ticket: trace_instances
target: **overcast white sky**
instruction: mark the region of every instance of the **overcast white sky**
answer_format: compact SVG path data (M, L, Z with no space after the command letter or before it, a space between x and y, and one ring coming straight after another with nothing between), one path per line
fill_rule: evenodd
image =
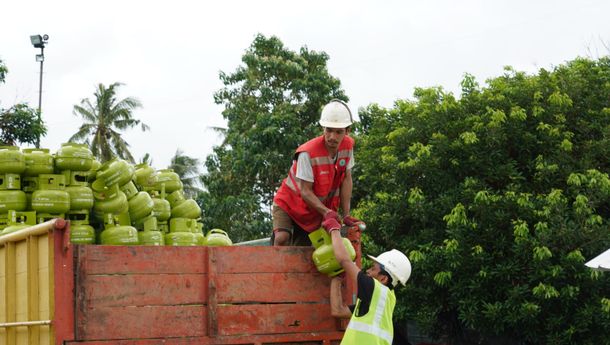
M482 84L486 78L500 75L505 64L532 73L541 68L550 68L579 56L597 57L608 54L610 43L610 0L482 1L431 0L427 1L202 1L142 1L114 0L92 1L53 1L11 0L0 4L0 57L9 69L7 83L0 86L0 106L6 108L17 102L27 102L37 108L39 68L34 56L40 51L31 46L29 35L47 33L50 37L45 53L42 108L49 132L40 145L55 151L76 131L81 122L72 112L73 105L88 97L92 98L97 83L124 82L119 97L137 97L144 105L134 115L150 126L151 131L143 133L135 129L124 134L138 160L147 152L151 153L155 168L165 168L178 147L193 157L203 159L221 139L209 127L226 125L221 115L222 108L213 103L213 93L223 86L218 77L219 71L232 72L257 33L278 36L290 49L297 50L306 44L311 50L328 52L330 73L340 79L354 110L372 103L390 106L398 98L411 98L414 87L439 85L457 93L464 72L472 73Z

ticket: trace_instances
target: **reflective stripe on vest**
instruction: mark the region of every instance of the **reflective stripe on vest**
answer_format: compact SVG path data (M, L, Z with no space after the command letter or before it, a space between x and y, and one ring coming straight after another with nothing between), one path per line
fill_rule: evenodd
M359 302L347 327L343 340L341 344L345 345L350 344L382 344L391 345L393 338L393 329L391 320L395 302L394 292L376 280L375 279L375 289L368 313L361 317L356 317L359 307ZM390 329L385 329L383 323L384 316L389 324ZM374 309L374 315L370 316Z

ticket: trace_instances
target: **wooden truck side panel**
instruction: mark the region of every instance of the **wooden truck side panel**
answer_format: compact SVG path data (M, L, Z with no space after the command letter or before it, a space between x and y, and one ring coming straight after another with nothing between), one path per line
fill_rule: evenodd
M329 278L317 272L311 261L312 248L282 247L175 247L77 246L76 257L75 341L114 341L132 339L154 341L158 338L180 342L179 338L190 338L188 343L219 344L258 343L252 339L260 339L260 343L284 343L305 344L309 341L320 344L342 338L341 324L330 315L329 294Z

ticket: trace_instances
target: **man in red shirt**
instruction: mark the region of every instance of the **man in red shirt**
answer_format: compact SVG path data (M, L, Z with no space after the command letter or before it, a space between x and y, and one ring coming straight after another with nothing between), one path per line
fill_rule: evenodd
M341 208L343 222L347 225L353 225L359 221L350 215L350 203L352 191L352 179L351 170L354 165L353 151L354 141L349 135L349 128L353 122L351 112L345 102L333 98L323 109L319 123L324 129L323 135L308 141L297 148L292 165L289 171L287 178L283 181L274 198L272 214L273 218L273 228L272 241L273 245L312 245L307 235L320 227L323 220L333 218L341 221L336 211Z

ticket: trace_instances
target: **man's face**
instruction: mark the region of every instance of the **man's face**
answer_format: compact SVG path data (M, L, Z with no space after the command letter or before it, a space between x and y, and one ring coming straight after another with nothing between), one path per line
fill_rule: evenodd
M346 128L333 128L325 127L324 130L325 143L328 149L337 149L339 145L342 141L345 136L347 135L348 131Z
M378 280L379 281L383 284L386 284L387 280L387 276L381 273L381 268L379 264L375 262L370 268L366 270L366 274L371 277Z

